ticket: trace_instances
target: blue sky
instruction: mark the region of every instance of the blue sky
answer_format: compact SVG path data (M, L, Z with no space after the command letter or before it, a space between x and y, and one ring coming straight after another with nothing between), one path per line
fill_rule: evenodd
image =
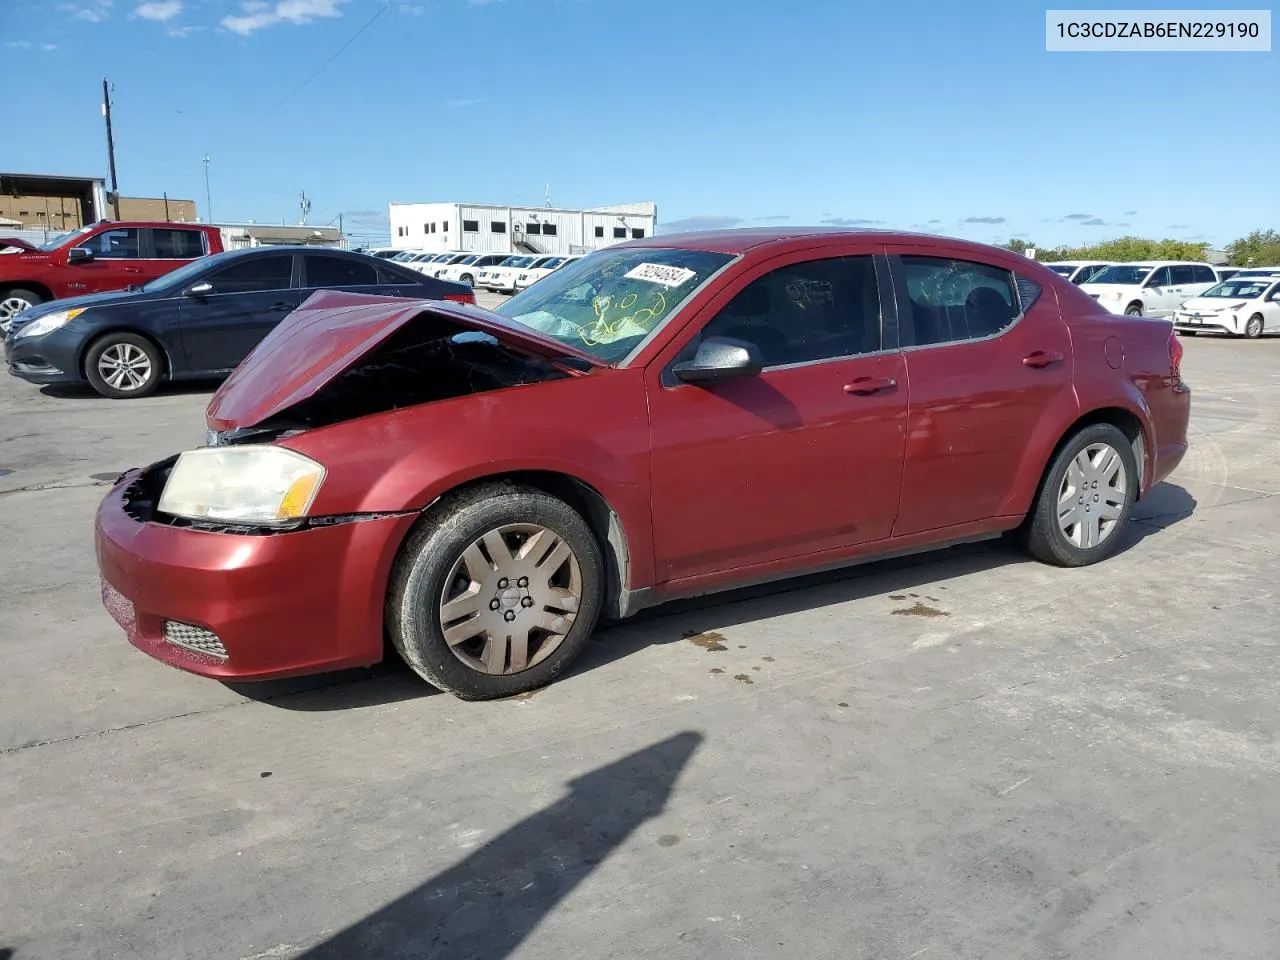
M1225 242L1255 227L1280 227L1280 53L1046 53L1043 4L998 1L861 3L847 0L272 0L0 0L0 51L8 76L1 168L10 171L100 175L106 168L99 88L104 74L113 81L118 166L122 193L195 199L205 213L202 155L211 154L212 212L216 219L297 220L300 189L313 199L311 223L343 216L350 233L383 232L387 201L542 202L547 182L555 205L576 207L654 199L664 225L861 222L997 241L1020 235L1050 246L1132 234Z

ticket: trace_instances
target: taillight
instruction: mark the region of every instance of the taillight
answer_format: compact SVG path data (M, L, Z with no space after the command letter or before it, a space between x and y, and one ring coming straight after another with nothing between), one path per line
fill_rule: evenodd
M1169 351L1171 367L1171 377L1175 382L1181 380L1180 364L1184 354L1184 347L1180 339L1176 335L1171 334L1169 340Z
M455 302L474 305L476 302L474 292L469 291L464 293L447 293L444 298L445 300Z

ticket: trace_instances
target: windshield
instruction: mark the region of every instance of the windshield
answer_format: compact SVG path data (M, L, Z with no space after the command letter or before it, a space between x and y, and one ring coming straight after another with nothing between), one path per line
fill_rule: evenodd
M539 264L535 264L535 268L550 270L560 266L564 261L560 258L552 258Z
M732 259L728 254L680 249L642 248L595 252L556 272L496 308L497 313L613 364L623 359L659 324L674 313L703 282Z
M1074 272L1076 268L1070 265L1054 264L1046 264L1051 270L1064 277L1069 277Z
M62 246L75 237L89 233L93 227L83 227L77 230L62 233L37 246L37 250L48 252L56 249Z
M1262 295L1272 281L1271 279L1246 279L1234 278L1220 283L1204 292L1201 296L1211 298L1253 299Z
M460 265L469 265L475 263L478 257L474 256L469 256L457 262Z
M503 261L502 266L508 267L519 268L525 267L531 264L534 258L525 256L527 257L512 257Z
M397 254L390 259L399 262L409 262L417 255L410 251L406 251Z
M1122 264L1107 267L1095 274L1088 282L1092 284L1107 284L1140 285L1153 268L1149 265L1130 265Z

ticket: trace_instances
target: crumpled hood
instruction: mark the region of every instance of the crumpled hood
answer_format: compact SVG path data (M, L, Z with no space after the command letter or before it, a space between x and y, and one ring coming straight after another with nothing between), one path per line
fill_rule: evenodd
M426 301L319 290L279 324L248 355L214 395L205 413L209 429L217 432L254 427L309 398L355 364L402 327L424 314L439 315L464 328L487 334L507 346L541 358L577 361L576 365L608 366L596 357L481 308L444 301Z

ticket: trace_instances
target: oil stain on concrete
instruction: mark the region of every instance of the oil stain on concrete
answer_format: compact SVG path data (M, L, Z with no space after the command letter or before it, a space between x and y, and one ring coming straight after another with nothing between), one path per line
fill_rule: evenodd
M913 606L890 611L894 615L912 616L930 618L950 616L950 613L934 607L929 606L917 601Z
M727 641L721 634L709 631L700 633L694 632L685 632L684 638L695 645L703 648L708 652L720 652L728 649Z

